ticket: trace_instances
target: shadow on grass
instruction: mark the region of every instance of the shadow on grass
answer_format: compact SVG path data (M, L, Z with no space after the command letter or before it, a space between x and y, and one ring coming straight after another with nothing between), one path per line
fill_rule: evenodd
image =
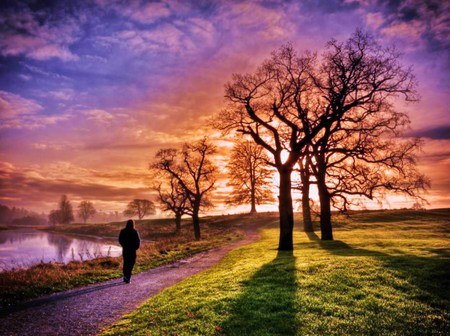
M427 257L405 254L397 250L394 255L384 253L377 251L358 248L354 248L342 241L337 240L331 241L323 241L314 233L309 233L308 237L311 243L316 243L323 249L334 255L349 257L357 257L366 256L375 258L383 263L383 265L401 279L405 280L410 286L394 287L397 289L405 292L413 290L414 287L420 290L415 295L416 300L428 304L433 307L441 309L449 309L450 293L447 288L450 288L450 269L449 265L450 249L429 249L429 252L433 252L437 256Z
M224 335L295 335L297 330L295 298L297 289L295 258L292 251L279 251L277 257L272 261L261 268L249 279L243 282L244 288L243 294L237 298L232 307L228 318L222 325Z

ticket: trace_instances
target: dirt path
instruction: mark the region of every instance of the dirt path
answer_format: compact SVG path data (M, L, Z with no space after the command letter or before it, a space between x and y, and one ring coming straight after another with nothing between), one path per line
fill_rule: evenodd
M8 312L4 312L0 317L0 335L95 335L102 329L118 319L125 314L132 311L160 291L177 283L190 276L212 267L225 256L227 252L237 247L256 241L260 237L256 230L265 224L254 224L245 228L245 238L232 244L197 254L187 259L171 264L152 269L133 276L131 284L124 284L120 278L82 288L55 294L12 307Z

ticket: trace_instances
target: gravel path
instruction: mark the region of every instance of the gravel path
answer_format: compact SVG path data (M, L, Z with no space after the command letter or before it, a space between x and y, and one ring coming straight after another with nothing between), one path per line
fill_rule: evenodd
M95 335L103 328L116 321L123 315L132 311L159 292L181 281L187 277L212 267L225 256L227 252L237 247L256 241L259 237L257 230L262 224L254 224L244 229L246 235L244 239L225 246L197 254L187 259L149 270L133 276L131 284L124 284L120 278L82 288L55 294L30 301L15 306L0 315L0 335Z

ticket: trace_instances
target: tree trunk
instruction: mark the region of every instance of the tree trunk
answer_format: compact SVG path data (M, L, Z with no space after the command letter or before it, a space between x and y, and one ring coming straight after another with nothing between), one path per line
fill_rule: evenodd
M176 213L175 216L176 231L179 232L181 229L181 219L182 215L178 213Z
M292 169L279 169L280 180L279 203L280 230L279 245L278 250L284 250L289 251L293 250L293 208L291 190L291 177Z
M254 191L252 191L251 198L251 208L250 213L253 214L257 212L256 209L256 204Z
M301 187L302 195L302 206L303 224L303 228L304 232L314 232L314 230L311 217L311 212L309 200L310 183L309 178L309 172L301 172L301 176L302 188Z
M195 240L200 240L201 237L199 219L199 206L194 206L192 217L194 230Z
M331 219L331 200L330 195L325 182L325 174L320 171L317 175L317 183L319 195L320 203L320 215L321 237L322 240L333 240L332 224Z

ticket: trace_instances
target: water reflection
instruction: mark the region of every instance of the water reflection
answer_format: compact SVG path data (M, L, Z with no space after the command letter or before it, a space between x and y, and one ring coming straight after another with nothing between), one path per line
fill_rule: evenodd
M70 238L66 236L60 235L51 234L47 236L47 239L48 243L56 248L57 258L55 259L59 262L63 262L65 256L69 250L71 246L73 239Z
M0 230L0 271L16 268L28 267L41 262L62 262L66 263L73 260L86 260L104 256L119 256L121 253L121 247L100 241L71 237L65 235L50 233L32 229Z

